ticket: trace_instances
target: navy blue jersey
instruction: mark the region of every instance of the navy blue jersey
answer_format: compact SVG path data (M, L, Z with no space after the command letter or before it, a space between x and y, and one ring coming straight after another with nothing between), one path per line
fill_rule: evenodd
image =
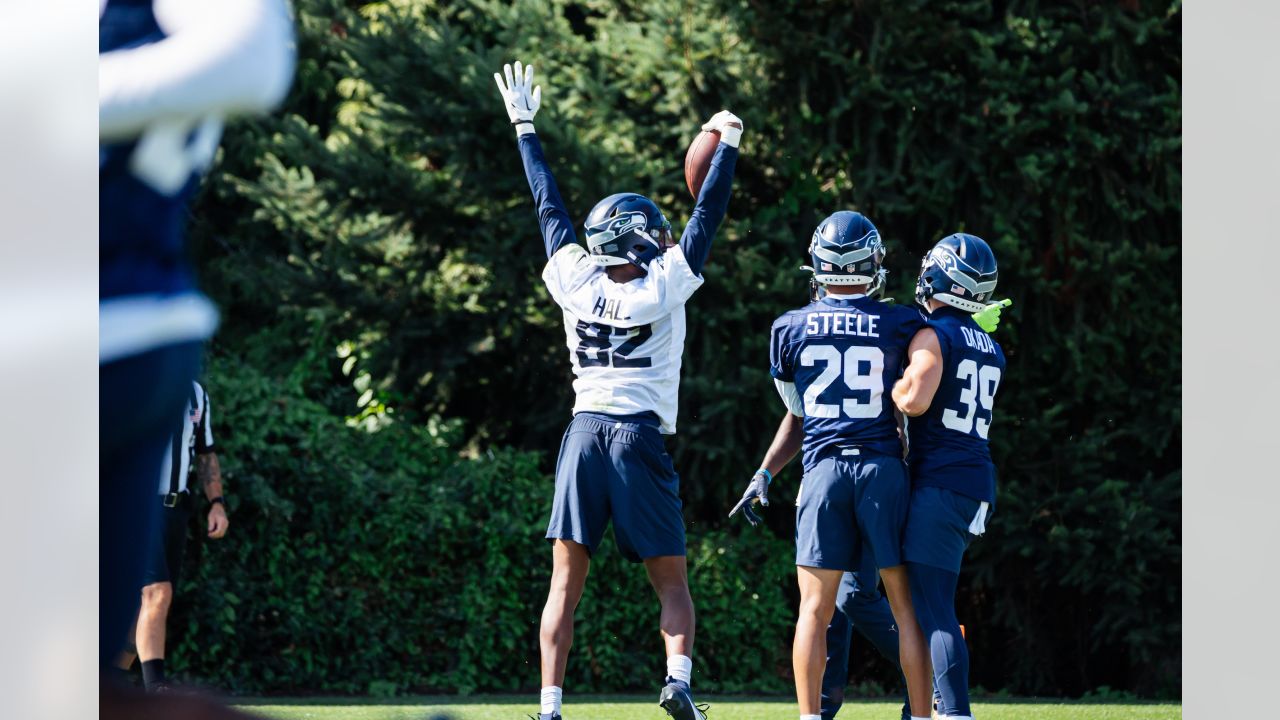
M830 294L806 307L783 314L773 325L771 341L771 374L779 381L794 383L804 405L804 465L806 472L832 451L855 446L898 457L903 454L890 390L902 372L909 342L925 322L923 315L915 309L885 303L866 297L845 300Z
M164 122L133 139L100 145L99 207L100 299L107 299L129 295L173 295L194 290L194 282L187 264L183 236L188 204L197 187L199 176L212 158L221 129L220 122L213 120L184 127ZM150 0L110 0L100 16L99 51L103 53L154 43L167 37L158 25Z
M995 502L995 469L990 457L988 437L993 418L994 399L1006 365L1002 349L966 312L943 306L928 317L928 325L936 332L943 362L940 384L928 411L908 420L909 464L914 487L940 487L989 503Z

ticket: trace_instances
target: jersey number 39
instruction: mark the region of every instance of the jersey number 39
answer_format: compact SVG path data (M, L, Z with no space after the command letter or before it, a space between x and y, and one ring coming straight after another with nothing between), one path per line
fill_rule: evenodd
M979 366L974 360L966 359L959 363L956 377L968 384L961 389L959 401L962 405L961 410L945 409L941 417L943 425L949 429L968 434L974 429L982 439L988 438L991 421L994 397L1002 375L1000 367L985 365ZM987 418L980 417L979 408Z
M842 411L848 418L867 419L879 417L883 410L882 396L884 387L883 377L884 357L882 351L876 347L852 345L843 352L831 345L808 345L801 351L800 360L802 366L811 367L820 362L826 366L823 370L805 390L803 398L806 416L825 418L838 418ZM848 390L856 391L857 395L843 398L841 404L819 402L819 398L840 375ZM859 397L865 391L868 399L863 403Z

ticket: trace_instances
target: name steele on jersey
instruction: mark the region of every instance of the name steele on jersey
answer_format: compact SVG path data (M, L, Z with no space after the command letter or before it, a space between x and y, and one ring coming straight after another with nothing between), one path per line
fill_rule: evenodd
M820 312L808 314L806 324L806 335L849 335L874 338L880 337L877 327L879 316L862 313L838 312Z
M964 327L959 328L966 343L969 347L984 353L994 355L996 352L994 342L988 334L980 332Z
M593 305L593 314L603 319L609 319L621 321L626 321L631 319L631 315L623 316L621 313L621 300L616 298L612 299L608 299L602 296L597 296Z

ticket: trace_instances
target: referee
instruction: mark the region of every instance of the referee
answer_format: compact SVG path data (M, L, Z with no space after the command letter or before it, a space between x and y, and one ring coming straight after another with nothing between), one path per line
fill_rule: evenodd
M159 517L151 543L152 552L147 565L134 637L135 643L121 659L121 667L127 670L133 663L135 652L140 661L145 689L150 692L169 691L164 669L166 621L182 566L188 521L194 505L193 495L188 486L188 478L193 464L200 487L208 501L207 534L210 539L219 539L225 536L229 525L212 430L208 394L198 382L192 382L180 424L176 425L172 435L170 452L166 454L158 489Z

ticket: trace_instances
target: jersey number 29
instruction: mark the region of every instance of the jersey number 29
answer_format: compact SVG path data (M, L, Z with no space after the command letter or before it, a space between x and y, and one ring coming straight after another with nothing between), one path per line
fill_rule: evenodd
M982 439L988 438L991 420L994 397L1002 375L1000 367L985 365L979 366L974 360L966 359L959 363L956 377L968 384L961 389L959 401L962 405L961 411L949 408L944 410L941 418L943 425L949 429L968 434L975 429ZM978 416L979 405L985 413L986 419Z
M848 418L867 419L879 417L883 410L882 396L884 387L883 378L884 356L878 347L850 345L842 354L836 347L829 345L808 345L801 351L800 360L802 366L811 367L820 362L826 366L819 375L805 390L803 398L806 416L836 419L843 412ZM818 402L819 397L840 375L848 389L855 391L865 391L869 394L867 402L860 402L858 397L845 397L840 404Z

